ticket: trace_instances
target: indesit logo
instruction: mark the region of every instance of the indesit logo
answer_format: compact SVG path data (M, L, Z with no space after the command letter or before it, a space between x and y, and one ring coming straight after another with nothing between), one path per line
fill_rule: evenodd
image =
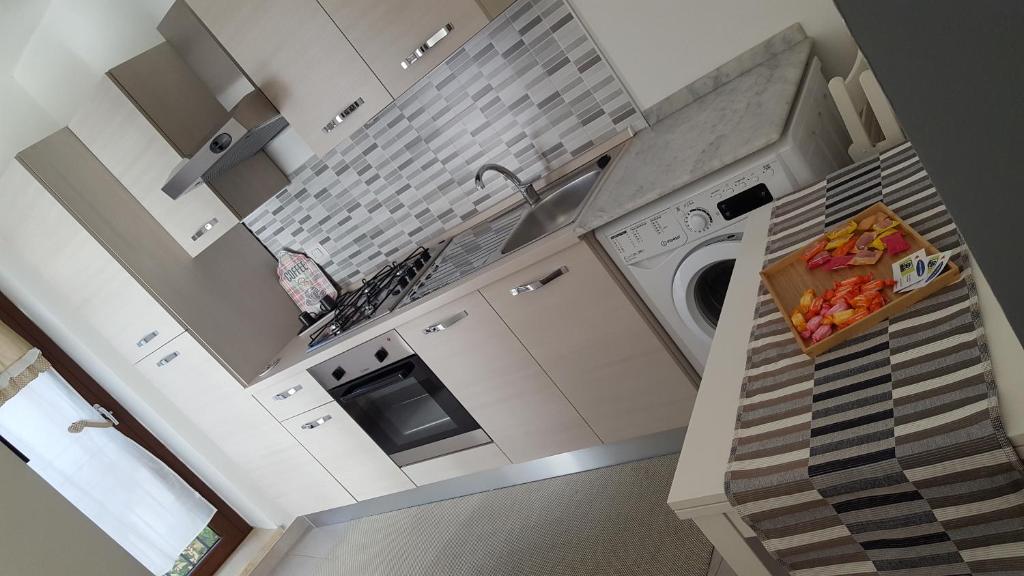
M661 243L661 247L665 247L679 240L681 235L677 235L673 237L666 240L662 240Z

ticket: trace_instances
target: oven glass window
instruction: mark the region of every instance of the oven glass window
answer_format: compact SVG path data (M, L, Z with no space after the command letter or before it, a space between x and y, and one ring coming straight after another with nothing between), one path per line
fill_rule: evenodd
M731 259L716 262L706 267L699 272L693 286L695 300L697 309L703 318L713 327L717 327L728 288L735 261Z
M332 390L331 394L339 403L385 452L393 456L408 450L481 429L479 425L451 393L418 357L413 356L401 362L367 375L344 386Z
M355 398L352 402L357 405L362 412L374 422L382 433L396 446L406 446L412 444L417 444L426 439L458 430L459 426L421 383L411 377L404 377L400 374L393 377L392 382L381 388Z

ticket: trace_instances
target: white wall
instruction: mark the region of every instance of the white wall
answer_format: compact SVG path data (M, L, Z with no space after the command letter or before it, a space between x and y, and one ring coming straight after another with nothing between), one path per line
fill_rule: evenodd
M170 4L171 0L51 0L49 6L28 42L24 46L12 73L16 81L62 125L70 120L83 100L88 97L99 78L111 67L159 43L162 39L156 30L156 25Z
M44 137L59 128L57 121L42 107L8 74L0 72L0 111L2 127L0 131L0 174L4 171L15 154L22 149Z
M846 74L856 54L856 45L831 0L568 0L641 107L645 109L791 24L799 21L815 42L817 54L821 57L827 77Z

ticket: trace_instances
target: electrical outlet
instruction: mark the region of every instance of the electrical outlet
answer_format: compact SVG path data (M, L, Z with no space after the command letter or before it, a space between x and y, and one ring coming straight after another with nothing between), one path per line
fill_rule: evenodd
M330 255L323 246L319 244L316 244L306 249L306 254L316 262L322 265L326 264L330 259Z

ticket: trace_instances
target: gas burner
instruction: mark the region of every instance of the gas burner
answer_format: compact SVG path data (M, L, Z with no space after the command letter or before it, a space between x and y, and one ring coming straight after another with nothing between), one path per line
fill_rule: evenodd
M308 351L320 348L349 330L391 312L403 298L418 278L433 262L448 243L444 242L429 248L419 247L400 262L387 264L370 277L363 280L360 286L340 296L333 311L329 313L332 317L325 324L311 333Z

